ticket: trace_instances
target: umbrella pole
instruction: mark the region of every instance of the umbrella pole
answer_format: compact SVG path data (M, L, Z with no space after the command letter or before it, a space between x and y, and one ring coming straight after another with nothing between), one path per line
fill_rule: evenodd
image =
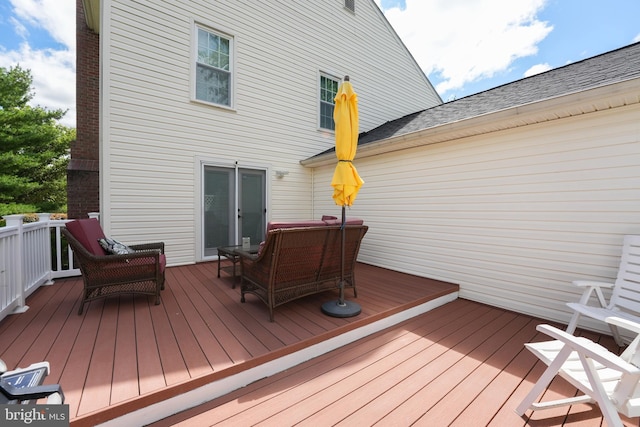
M344 278L345 256L345 248L346 232L345 228L346 222L345 206L343 204L342 209L341 237L341 273L340 282L339 286L340 288L339 305L345 305L344 290Z
M341 241L341 274L339 286L340 295L338 300L325 303L322 306L322 312L327 315L334 317L338 317L343 318L356 316L361 313L361 307L356 303L348 301L345 301L344 294L344 274L346 229L345 231L346 220L345 207L343 204L342 209Z

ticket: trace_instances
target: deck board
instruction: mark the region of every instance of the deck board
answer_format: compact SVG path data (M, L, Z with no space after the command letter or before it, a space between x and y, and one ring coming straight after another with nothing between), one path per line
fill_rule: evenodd
M510 340L507 351L498 353L500 360L496 365L483 365L475 374L482 383L482 388L478 388L473 399L451 422L451 426L468 426L477 423L477 425L489 425L506 403L501 399L496 399L496 396L508 396L517 388L536 361L535 356L520 344L524 342L531 342L538 334L534 327L539 323L533 319L529 319L528 323L521 328ZM513 415L513 409L522 399L518 399L513 406L509 406L510 415ZM522 397L529 391L527 386ZM452 405L456 402L449 401Z
M89 360L89 364L83 389L91 390L91 398L82 398L79 413L90 412L109 405L111 394L112 375L114 364L114 354L116 338L118 307L114 304L106 304L103 311L97 330L96 337Z
M71 316L68 318L71 323L80 323L80 327L77 332L76 340L72 344L70 348L60 350L66 352L69 356L61 374L59 381L60 384L64 384L63 389L65 396L65 403L69 403L71 413L75 414L80 412L80 406L84 396L85 401L91 400L91 398L99 399L103 399L98 392L94 394L95 389L87 388L87 395L84 394L87 375L92 356L98 330L100 323L103 305L103 301L96 301L91 303L92 307L91 315L86 316L79 322ZM56 366L51 369L58 369ZM33 353L29 352L29 356ZM88 397L89 393L92 397Z
M136 336L134 328L129 327L134 323L134 307L132 298L120 300L121 307L119 320L117 326L117 337L115 347L118 351L114 354L112 389L111 394L112 398L110 403L116 403L133 398L139 394L137 363L135 359L136 349Z
M546 367L522 346L526 342L549 339L535 330L539 319L460 299L441 307L369 336L219 398L155 423L151 427L235 425L277 426L286 425L307 426L330 425L340 426L369 425L534 426L581 426L602 425L602 416L597 407L586 405L536 412L531 419L517 416L514 410ZM561 379L555 379L545 397L567 397L577 391ZM582 332L586 336L598 340L613 351L620 351L608 336ZM622 420L626 426L638 426L638 418Z
M240 303L240 289L227 274L217 279L217 261L192 265L168 268L166 272L166 289L162 291L162 304L155 305L153 299L145 296L114 296L85 304L83 315L77 315L82 287L82 278L58 279L54 285L41 287L26 300L30 308L24 313L10 316L0 321L0 357L12 368L46 360L51 363L51 372L45 383L61 383L69 408L73 427L94 425L142 407L288 354L457 290L455 285L361 264L356 267L359 296L356 301L363 307L362 314L353 318L335 318L324 315L320 309L322 303L338 298L338 292L330 291L300 299L275 309L275 322L270 323L267 307L251 294L245 304ZM352 290L346 290L346 298L353 298Z
M48 359L53 369L46 382L62 384L74 427L91 426L291 353L410 308L457 289L454 285L362 264L357 264L358 299L347 289L344 296L362 305L362 314L353 318L336 318L324 315L319 308L323 303L337 298L337 291L308 296L275 309L275 322L269 322L267 306L250 294L242 305L238 288L227 274L217 279L217 262L167 268L167 287L162 293L162 304L156 306L152 298L125 295L87 303L83 315L76 315L82 286L81 278L59 280L52 286L43 287L28 298L29 311L0 321L0 355L11 368ZM603 423L599 410L588 404L518 415L513 411L545 368L522 344L547 338L534 329L541 320L482 304L459 299L237 390L153 424L157 427L174 425L195 426L216 425L394 425L589 426ZM544 398L574 395L576 390L560 379L555 379ZM620 351L609 336L580 331L584 335L615 351ZM639 425L638 418L624 421L625 425Z
M426 425L433 422L439 425L451 425L459 414L451 412L451 407L463 401L472 401L479 396L488 384L515 354L523 350L521 340L514 339L516 334L523 328L528 326L530 331L534 331L535 323L526 318L514 317L498 333L486 338L481 346L469 353L452 369L459 373L459 382L453 381L455 387L447 393L428 410L428 416L424 416L424 407L420 407L421 400L426 392L426 387L419 393L413 396L405 405L412 405L420 416L416 425ZM484 412L490 408L482 408L481 414L475 413L473 418L477 420L480 414L489 419L493 414ZM449 380L449 372L439 378L443 381ZM405 413L406 409L400 407L394 412ZM429 389L434 388L430 384ZM527 335L532 336L531 332Z

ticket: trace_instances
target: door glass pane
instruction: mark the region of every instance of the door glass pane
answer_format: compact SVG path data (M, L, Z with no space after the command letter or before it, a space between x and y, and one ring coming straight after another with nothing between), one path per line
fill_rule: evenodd
M203 201L204 221L203 227L204 235L204 256L213 256L217 254L217 247L235 244L235 224L233 212L235 207L234 201L235 197L234 170L230 169L220 168L205 166L204 171L204 197Z
M250 237L252 244L258 244L264 239L265 233L265 171L240 169L239 172L240 185L239 190L240 195L239 206L239 224L238 237L240 242L242 237Z

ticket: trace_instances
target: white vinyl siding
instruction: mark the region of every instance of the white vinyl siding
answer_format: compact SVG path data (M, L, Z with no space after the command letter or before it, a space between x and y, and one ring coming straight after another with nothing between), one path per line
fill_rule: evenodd
M270 220L306 219L313 217L312 171L300 165L300 161L334 146L333 133L320 131L318 127L318 71L323 70L336 76L350 75L360 100L360 125L363 132L387 121L438 104L439 98L373 2L359 2L357 15L347 12L341 2L215 2L204 0L179 0L170 2L112 0L104 3L104 23L101 33L102 88L101 97L101 214L106 233L123 242L165 241L169 265L196 262L196 233L200 206L198 190L198 160L224 167L267 169L267 214ZM193 102L195 25L233 37L232 61L233 79L232 108L216 108L201 102ZM373 49L374 45L388 53L383 64ZM274 170L290 171L285 178L275 179ZM403 81L402 87L389 88L388 81ZM368 34L348 40L342 34L351 34Z
M560 322L568 322L570 312L564 303L579 300L582 291L570 285L573 279L614 280L624 234L640 234L640 105L636 104L588 114L415 148L368 157L356 157L354 163L365 183L347 215L362 218L370 228L362 244L359 260L399 271L460 284L461 297ZM314 194L317 213L338 213L340 208L332 203L330 182L334 165L316 168Z

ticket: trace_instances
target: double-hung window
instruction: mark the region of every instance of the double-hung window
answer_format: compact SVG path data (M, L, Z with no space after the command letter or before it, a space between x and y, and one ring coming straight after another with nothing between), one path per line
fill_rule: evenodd
M335 126L333 118L333 114L335 102L335 97L337 93L339 85L339 79L324 74L320 74L320 114L319 121L321 129L335 130Z
M203 28L198 26L197 29L197 49L195 73L195 98L202 101L225 106L231 107L232 103L232 66L233 38Z

